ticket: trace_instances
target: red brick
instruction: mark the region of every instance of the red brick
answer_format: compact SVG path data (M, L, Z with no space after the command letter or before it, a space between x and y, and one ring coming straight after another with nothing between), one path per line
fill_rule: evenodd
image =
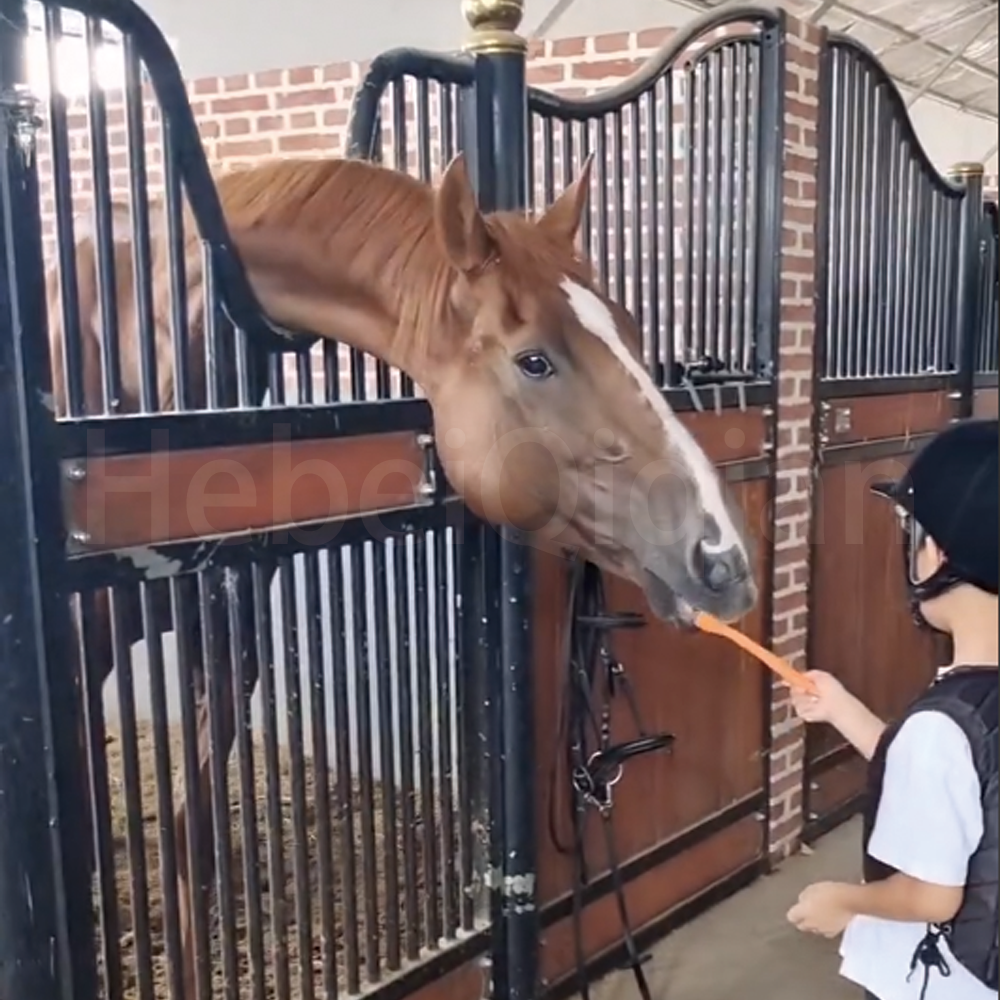
M277 69L260 72L254 74L254 87L260 89L272 89L282 86L284 81L284 70Z
M280 136L278 140L278 151L283 152L316 152L335 148L335 138L330 135L312 133L308 134Z
M597 60L572 64L572 75L573 79L593 80L616 79L628 77L642 64L642 60L619 58L620 59Z
M256 139L252 140L220 143L217 150L217 155L220 159L249 157L253 158L272 155L273 151L273 143L269 140Z
M328 87L282 93L275 95L274 106L279 109L301 108L336 103L337 99L337 92L335 88Z
M527 76L529 83L536 86L545 86L562 82L566 77L566 68L565 64L550 63L550 64L529 66Z
M209 104L209 110L212 115L242 114L267 110L270 106L269 96L265 94L258 94L254 93L244 95L214 100Z
M672 39L676 33L677 28L669 27L660 28L646 29L638 32L637 39L637 45L639 49L657 49L661 47Z
M317 69L314 67L300 67L289 70L288 75L288 83L292 86L300 86L315 83L317 76Z
M192 88L194 94L203 95L215 94L219 92L219 87L220 81L216 78L205 78L193 81Z
M326 82L350 80L355 78L354 68L351 63L340 62L323 67L323 81Z
M578 57L586 54L586 39L581 37L576 38L561 39L551 42L550 54L557 57Z
M225 77L222 81L222 90L226 93L247 91L251 89L251 77L247 74L241 74Z
M630 47L630 35L625 32L597 35L593 40L594 51L598 53L618 53L628 51Z

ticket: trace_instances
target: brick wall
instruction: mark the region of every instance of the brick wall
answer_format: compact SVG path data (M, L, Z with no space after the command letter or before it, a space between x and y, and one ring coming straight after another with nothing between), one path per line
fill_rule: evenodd
M797 667L806 668L813 445L812 437L815 321L814 306L814 230L817 212L817 133L820 30L809 24L788 18L785 93L781 297L776 463L775 544L773 591L773 649ZM772 860L778 862L796 849L803 825L803 771L805 755L805 730L792 711L786 686L773 687L770 795L771 815L770 839Z

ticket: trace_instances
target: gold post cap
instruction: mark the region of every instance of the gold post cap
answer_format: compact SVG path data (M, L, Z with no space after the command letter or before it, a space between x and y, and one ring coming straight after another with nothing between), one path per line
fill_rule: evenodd
M960 162L953 165L947 171L948 175L952 177L979 177L983 176L985 172L984 163L971 161L969 162Z
M525 52L527 48L527 41L519 32L524 13L524 0L462 0L463 13L472 30L471 35L465 45L466 52L481 53Z

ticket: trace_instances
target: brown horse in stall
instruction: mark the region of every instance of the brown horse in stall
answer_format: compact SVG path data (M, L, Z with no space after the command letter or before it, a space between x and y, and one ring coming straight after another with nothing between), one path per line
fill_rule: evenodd
M436 448L449 480L471 509L491 523L517 526L532 544L559 551L572 550L642 588L653 611L661 618L688 619L696 608L733 621L753 607L757 594L743 533L712 464L668 405L639 360L639 333L631 316L598 289L576 245L589 185L589 168L539 217L479 212L462 157L451 162L436 188L386 168L351 160L286 160L219 177L219 192L229 228L252 286L270 320L290 330L306 330L362 349L405 371L422 388L432 407ZM192 641L196 654L199 754L197 796L175 810L180 872L184 996L197 996L192 917L198 889L191 884L190 861L199 854L202 886L210 885L213 866L210 836L196 849L188 837L187 807L211 822L209 720L200 642ZM77 245L87 414L101 413L100 321L93 240L85 232ZM128 235L116 244L123 393L118 412L139 411L139 353ZM155 336L161 409L175 408L166 241L154 230ZM188 239L192 407L205 405L202 275L198 240ZM115 663L109 608L105 600L86 623L92 684L103 685ZM58 278L53 272L49 284L54 379L59 415L66 414ZM138 601L122 601L118 655L143 636ZM234 740L235 708L231 683L222 683L222 746L228 754ZM224 635L211 655L219 671L232 671L228 639ZM168 600L157 600L156 628L173 629ZM246 698L250 698L259 672L249 656Z

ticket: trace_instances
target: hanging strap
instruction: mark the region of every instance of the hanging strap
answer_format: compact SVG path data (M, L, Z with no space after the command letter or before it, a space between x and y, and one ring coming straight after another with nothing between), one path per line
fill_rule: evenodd
M590 1000L583 935L584 894L589 881L585 841L588 816L595 811L601 819L627 956L626 966L632 969L642 1000L654 1000L642 966L648 958L640 953L630 922L613 825L613 789L621 780L626 762L649 753L670 750L675 739L671 734L648 735L642 724L635 694L624 668L611 654L606 635L613 630L644 627L646 621L635 613L609 613L605 610L603 583L599 568L577 559L571 567L569 604L570 611L564 658L566 679L558 736L567 771L573 836L571 846L562 842L555 817L554 796L550 798L549 832L557 849L574 860L573 921L578 993L585 1000ZM611 721L613 704L618 695L626 699L638 737L627 741L613 742ZM555 773L550 787L555 789Z

